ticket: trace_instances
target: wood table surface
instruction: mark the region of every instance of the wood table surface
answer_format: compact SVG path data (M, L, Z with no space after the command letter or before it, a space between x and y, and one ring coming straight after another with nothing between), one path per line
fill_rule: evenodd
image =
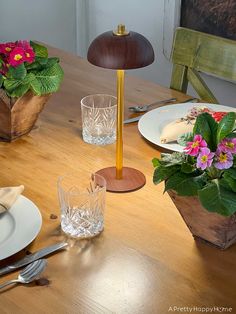
M89 94L101 93L116 94L116 72L103 69L90 65L86 60L50 47L50 54L59 57L66 76L59 91L52 96L41 115L36 128L31 133L12 143L0 143L0 159L1 165L0 186L13 186L23 184L25 188L24 195L33 201L40 209L43 219L41 231L31 245L14 256L0 262L0 267L18 259L28 251L33 252L48 245L65 240L69 241L69 248L47 258L49 264L42 276L50 281L45 287L33 284L16 286L0 292L0 314L65 313L71 314L84 313L144 313L171 313L179 307L185 308L192 307L192 313L199 313L198 307L213 308L213 313L217 313L217 307L232 307L231 313L236 313L236 245L225 251L221 251L202 243L196 243L167 194L163 194L163 184L156 186L152 183L153 169L151 159L160 155L158 147L147 142L140 134L135 123L124 126L124 165L138 169L145 174L147 182L143 188L135 192L119 194L106 193L105 228L101 235L92 239L77 241L68 238L60 231L60 211L57 196L57 180L59 176L74 169L90 173L105 167L115 165L115 144L104 146L96 146L84 143L81 136L80 99ZM175 97L181 102L188 96L143 80L132 77L127 73L125 84L125 118L131 117L127 109L129 105L150 103L158 100ZM0 277L0 282L17 277L17 272ZM58 219L50 219L51 214L57 215Z

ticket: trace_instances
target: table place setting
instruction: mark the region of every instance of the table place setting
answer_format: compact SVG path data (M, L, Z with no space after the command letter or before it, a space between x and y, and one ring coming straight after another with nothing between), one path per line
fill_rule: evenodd
M183 152L183 145L181 145L181 136L187 135L187 134L192 132L196 119L197 113L206 112L208 111L214 115L215 114L216 120L220 114L221 118L223 118L222 113L236 111L236 109L232 107L217 104L207 103L183 102L178 104L168 105L154 109L141 116L138 123L138 129L142 136L150 142L162 148L172 151ZM195 112L195 117L191 116L191 112Z
M19 260L8 265L4 267L0 268L0 276L7 274L16 270L18 270L17 269L29 264L53 253L59 250L66 248L68 245L68 243L66 242L62 242L60 243L54 244L47 247L43 248L38 251L34 253L29 254Z
M0 238L0 261L18 252L32 242L38 234L41 228L42 224L42 217L40 212L37 206L30 200L21 194L24 190L24 186L23 185L16 187L6 187L0 188L0 231L1 229ZM30 221L30 224L25 224L26 221Z
M2 149L0 159L6 174L0 177L0 292L1 296L0 307L12 313L19 311L31 314L33 303L35 313L129 313L165 313L168 304L182 301L182 295L186 296L187 302L203 303L196 291L204 290L209 297L208 303L218 300L223 303L220 291L228 289L228 300L234 300L234 249L219 255L216 248L226 249L236 241L236 215L235 188L236 168L235 109L209 102L203 103L181 91L127 76L126 90L128 103L125 107L124 87L125 71L149 66L154 60L154 51L148 39L140 34L126 29L121 23L115 30L106 32L95 38L88 48L87 61L55 48L49 47L50 54L57 55L63 60L61 69L58 57L48 58L47 47L33 42L5 43L0 53L11 60L9 48L14 52L13 56L19 64L10 64L9 74L14 76L11 80L23 80L25 92L9 85L8 76L4 77L8 95L5 100L19 92L21 98L32 92L35 97L48 97L58 90L65 70L65 81L41 114L42 126L39 131L12 141L12 137L8 139L9 143L0 143ZM52 90L45 95L41 75L45 77L49 72L48 85ZM25 59L27 48L32 55L30 60ZM189 236L181 217L194 236ZM223 263L227 266L224 281L222 267ZM179 293L176 294L176 282L180 282ZM23 185L6 187L17 182ZM165 186L165 195L159 183ZM161 153L162 149L173 153ZM116 76L109 73L115 70Z
M0 289L4 288L9 285L19 283L24 284L28 284L30 283L39 277L39 276L44 270L47 264L46 260L44 259L39 259L29 264L26 268L21 271L20 272L17 279L14 279L6 282L2 284L0 284Z
M146 105L141 105L133 106L129 107L129 111L133 112L134 113L142 113L153 110L149 110L150 107L158 105L164 105L169 103L173 103L174 104L179 103L176 98L169 98L171 99L162 100ZM130 123L137 122L141 119L144 114L124 120L124 124L128 124ZM190 98L180 103L197 102L198 102L198 99L196 98Z
M23 196L24 186L20 185L21 186L9 187L4 187L0 188L0 231L1 229L0 238L0 261L1 261L15 254L23 249L35 239L41 228L42 222L42 218L39 209L30 200ZM61 242L41 249L34 253L29 254L24 257L5 266L0 269L0 277L14 271L27 265L28 266L19 273L18 279L9 281L0 285L0 289L14 283L20 283L27 284L37 279L46 266L46 260L42 258L67 247L69 243ZM30 221L30 224L25 224L25 221Z

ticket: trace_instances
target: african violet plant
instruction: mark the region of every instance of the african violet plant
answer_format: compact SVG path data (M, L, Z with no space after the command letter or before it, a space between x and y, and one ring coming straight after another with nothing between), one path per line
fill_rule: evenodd
M62 80L63 76L63 71L59 64L59 59L55 57L51 58L48 58L48 52L46 47L31 41L27 41L23 41L9 42L8 43L0 44L0 88L4 90L9 97L20 97L30 90L36 95L42 95L52 93L57 91Z
M178 195L185 196L198 196L201 203L204 208L211 212L215 212L228 217L236 212L236 133L233 132L235 127L236 112L229 112L223 117L219 123L208 113L203 113L198 116L193 130L193 134L188 135L183 153L177 152L170 154L161 154L161 159L153 158L153 164L155 168L154 172L153 181L156 184L165 181L165 191L170 190L176 191Z

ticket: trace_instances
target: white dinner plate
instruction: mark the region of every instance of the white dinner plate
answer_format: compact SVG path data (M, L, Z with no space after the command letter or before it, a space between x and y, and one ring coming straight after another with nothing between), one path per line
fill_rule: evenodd
M42 223L42 219L41 214L39 210L35 204L27 198L21 195L9 210L1 214L0 215L0 260L8 257L18 252L32 242L40 231Z
M163 106L152 110L144 114L139 121L138 128L143 137L149 141L161 147L173 151L183 152L183 147L176 143L171 143L165 144L161 143L160 138L162 130L165 125L177 119L185 116L192 107L201 107L205 106L215 111L235 111L236 113L236 108L221 105L205 103L195 103L189 102L191 103L183 103Z

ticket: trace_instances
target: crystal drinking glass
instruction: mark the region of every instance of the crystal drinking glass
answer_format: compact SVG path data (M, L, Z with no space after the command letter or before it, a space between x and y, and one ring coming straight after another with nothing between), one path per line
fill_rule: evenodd
M82 172L78 173L74 172L60 177L58 180L58 194L61 211L61 228L67 235L78 238L88 238L96 236L103 230L104 224L105 195L106 193L106 182L104 178L97 174L88 175Z
M82 130L82 135L84 141L91 144L102 145L110 144L116 142L116 120L117 102L117 98L113 96L104 94L97 94L84 97L81 101Z

